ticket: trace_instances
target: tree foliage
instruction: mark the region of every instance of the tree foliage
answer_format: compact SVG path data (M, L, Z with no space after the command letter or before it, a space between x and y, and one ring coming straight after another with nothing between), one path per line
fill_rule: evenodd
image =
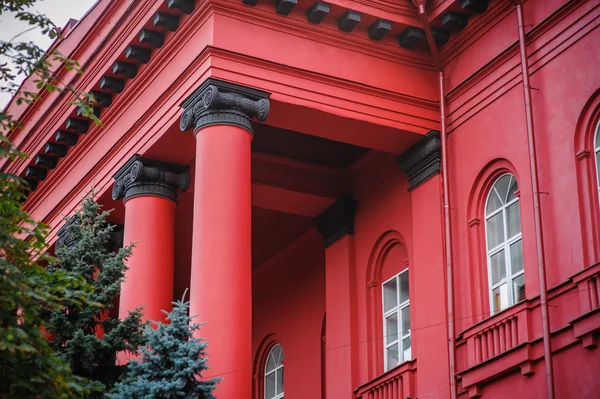
M126 268L125 261L131 253L132 247L120 248L116 253L111 245L111 234L115 227L109 224L106 219L109 213L102 210L100 205L93 199L93 192L84 198L80 209L65 227L66 244L60 246L56 251L57 260L49 266L50 273L63 272L72 273L83 277L92 288L87 298L100 306L83 308L69 305L48 312L47 319L53 327L52 331L54 338L51 345L61 358L68 363L75 375L85 379L85 386L90 389L89 398L101 398L105 392L109 391L125 372L126 365L116 365L117 353L124 351L136 352L139 346L145 343L143 332L145 325L142 321L142 312L138 309L122 320L110 316L110 310L120 291Z
M46 254L47 246L45 241L46 229L44 225L34 222L21 206L25 193L24 182L14 175L0 172L0 397L4 399L15 398L65 398L80 397L84 389L71 375L68 365L56 356L46 339L42 328L42 314L49 309L58 309L66 305L72 308L94 305L86 300L89 288L80 276L58 270L51 275L40 264L52 260ZM4 138L0 146L0 159L5 158L12 160L23 156Z
M155 330L147 326L146 334L148 338L148 345L138 350L138 359L128 362L128 373L126 379L115 386L115 390L106 397L110 399L172 399L176 398L197 399L214 399L212 393L219 379L202 380L202 372L208 369L205 351L208 344L201 339L193 336L200 328L200 324L192 324L192 317L188 316L189 302L184 302L185 294L181 301L173 302L173 309L170 313L166 312L168 324L159 323Z

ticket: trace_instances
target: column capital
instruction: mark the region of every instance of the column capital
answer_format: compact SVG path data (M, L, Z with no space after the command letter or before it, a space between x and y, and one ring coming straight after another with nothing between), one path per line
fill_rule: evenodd
M183 132L194 127L194 133L206 126L217 125L232 125L241 127L253 133L251 121L254 117L261 122L265 121L269 113L270 105L268 98L270 94L260 90L246 87L213 78L209 78L180 105L184 110L180 120L180 128Z
M432 130L425 135L420 141L398 156L396 158L403 172L408 175L410 185L408 191L411 191L419 185L440 171L441 163L441 148L440 131Z
M112 198L115 200L122 198L126 201L131 198L139 196L158 196L167 198L176 201L177 197L177 189L184 192L188 189L190 182L189 166L185 166L156 161L144 158L136 154L122 167L117 171L113 177L115 181L112 192Z
M356 201L351 195L345 195L339 199L332 205L315 218L316 227L319 233L323 236L324 248L328 247L344 236L354 234L354 218L356 211Z

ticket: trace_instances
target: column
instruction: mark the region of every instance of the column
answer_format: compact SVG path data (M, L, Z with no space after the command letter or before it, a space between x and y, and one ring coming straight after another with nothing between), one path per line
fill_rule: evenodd
M323 235L325 252L326 284L326 339L325 343L326 357L325 367L326 393L326 398L348 398L352 396L353 389L357 387L357 354L358 348L356 338L356 295L354 235L354 218L356 207L356 202L352 197L346 196L341 198L316 218L317 230Z
M196 152L192 262L191 269L190 314L197 315L196 322L205 323L198 334L208 340L207 356L210 369L203 377L222 377L214 395L220 398L250 399L252 380L252 299L251 258L251 181L250 166L252 131L252 117L264 122L269 111L268 93L209 78L181 105L184 109L180 126L182 131L194 128L196 139Z
M173 298L174 264L174 231L177 190L186 191L190 182L189 167L160 162L143 158L135 154L114 176L115 181L111 195L114 200L123 198L125 209L124 236L123 240L125 245L134 244L133 252L127 262L128 269L122 284L119 306L119 317L124 318L137 307L143 306L145 319L156 321L165 321L165 315L162 310L170 311Z
M431 131L420 141L406 151L397 158L402 169L409 176L412 209L413 241L413 257L411 270L413 287L411 287L413 313L412 328L413 357L418 359L417 385L420 397L449 398L449 369L445 271L443 235L442 201L441 183L439 175L441 160L441 147L439 131Z

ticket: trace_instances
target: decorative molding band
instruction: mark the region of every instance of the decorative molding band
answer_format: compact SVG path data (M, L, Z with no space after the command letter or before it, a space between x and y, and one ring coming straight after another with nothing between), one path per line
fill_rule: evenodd
M441 150L440 131L432 130L421 140L396 158L399 163L402 170L408 175L410 186L408 191L411 191L425 181L440 171L441 163Z
M215 125L232 125L241 127L253 134L252 121L253 117L261 122L265 121L269 113L270 105L268 98L270 93L211 78L209 78L180 105L184 110L180 120L180 128L183 132L194 127L194 134L204 127Z
M189 166L185 166L156 161L143 158L136 154L122 167L114 175L115 182L113 186L112 195L113 201L122 198L124 202L131 198L139 196L160 196L176 201L177 197L177 190L185 191L189 188L190 181Z
M73 227L80 224L79 218L75 215L72 215L66 222L57 232L57 236L58 238L55 245L55 250L58 250L66 246L70 250L75 244L76 240L70 232ZM122 248L124 240L124 225L120 224L116 224L109 235L109 239L105 247L111 251L117 248Z
M356 201L351 195L345 195L315 218L316 227L319 233L323 236L324 248L327 248L338 240L346 235L354 235L354 218L356 211Z

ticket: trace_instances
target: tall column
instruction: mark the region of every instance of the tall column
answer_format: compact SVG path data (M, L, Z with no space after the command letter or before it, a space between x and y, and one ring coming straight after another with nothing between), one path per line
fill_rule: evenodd
M177 190L186 191L190 182L188 167L149 160L135 154L114 176L115 181L111 198L115 200L122 198L125 206L124 245L134 244L133 252L127 262L128 269L122 284L119 306L119 317L124 318L137 307L143 306L145 320L163 321L165 316L162 310L170 311L173 298L174 264L174 230Z
M223 377L214 394L218 398L251 399L252 371L252 356L251 351L252 329L251 232L251 181L250 166L252 131L252 117L264 122L269 111L268 93L209 78L182 105L184 112L181 118L181 131L193 128L197 142L194 197L193 243L191 273L190 314L197 315L196 322L205 322L199 334L210 342L207 351L209 370L203 377Z
M325 349L327 354L325 363L326 391L327 398L349 398L357 384L357 374L358 366L357 362L356 321L356 278L354 236L354 218L356 207L356 202L352 197L346 196L341 198L316 218L317 230L323 235L325 251L326 289L326 334Z
M439 131L431 131L420 141L397 158L403 171L408 175L410 185L413 227L413 258L411 270L414 287L410 288L414 306L412 325L413 357L418 359L417 385L420 397L450 398L448 375L449 375L447 321L445 270L443 238L443 225L441 201L442 195L439 175L441 160L441 149Z

